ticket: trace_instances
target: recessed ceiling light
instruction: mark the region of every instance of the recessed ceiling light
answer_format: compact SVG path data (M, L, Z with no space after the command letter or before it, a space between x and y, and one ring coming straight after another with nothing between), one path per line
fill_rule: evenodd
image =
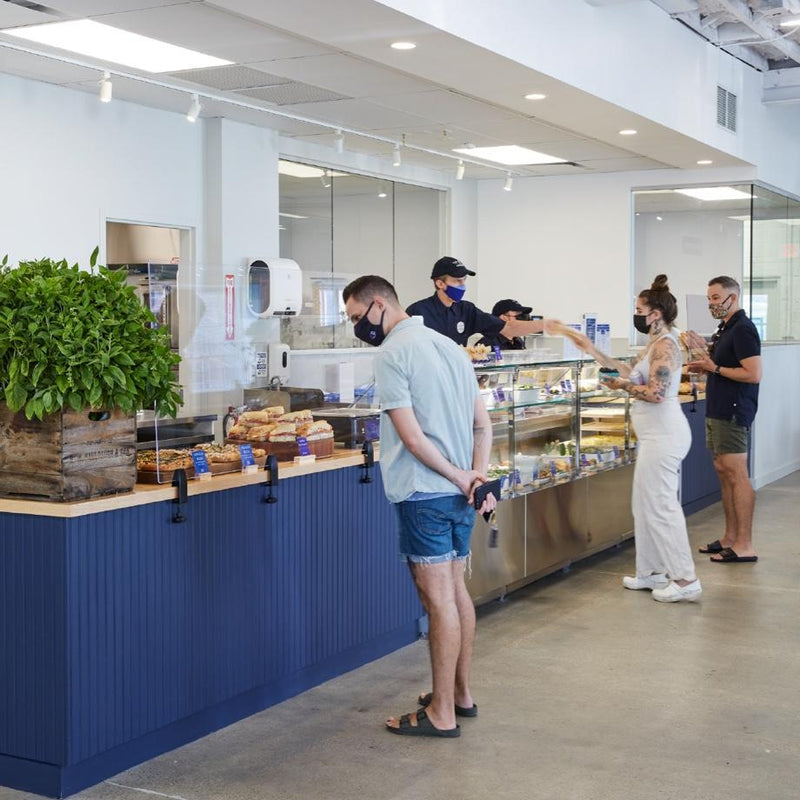
M391 43L391 48L398 50L412 50L416 48L416 44L412 42L401 41Z
M634 129L624 129L619 131L620 136L621 135L628 136L635 135L639 132L638 131Z
M497 163L516 166L527 165L565 163L567 160L514 145L509 146L477 147L469 147L455 148L454 151Z
M695 162L699 165L710 165L714 162L713 161L709 159L705 159L701 160L697 160L699 161Z
M228 65L233 62L211 56L87 19L82 19L13 28L2 30L4 34L115 63L155 73Z
M377 196L382 199L387 197L388 196L386 191L385 190L381 190L378 194Z
M528 100L541 100L546 98L547 96L546 94L538 93L525 94L524 98Z
M698 199L702 201L715 201L728 200L751 199L752 195L746 192L729 187L706 187L686 189L674 189L675 192Z
M656 216L656 220L659 221L663 221L663 217L659 216Z

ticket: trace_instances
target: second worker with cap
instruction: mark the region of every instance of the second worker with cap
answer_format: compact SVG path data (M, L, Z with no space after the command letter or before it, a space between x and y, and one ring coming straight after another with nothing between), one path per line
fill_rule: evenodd
M443 334L462 346L466 345L469 337L476 333L493 338L500 336L508 340L543 331L545 320L524 320L506 312L503 318L483 311L469 301L464 300L466 277L477 275L457 259L446 255L435 262L431 275L436 292L430 297L412 303L406 310L409 315L422 317L425 325ZM531 309L519 306L524 312L529 313Z
M519 302L513 299L505 299L497 302L492 309L492 315L506 322L513 320L526 321L530 320L531 307L522 306ZM501 333L484 335L477 343L491 348L498 347L502 350L519 350L525 348L525 340L519 336L508 338Z

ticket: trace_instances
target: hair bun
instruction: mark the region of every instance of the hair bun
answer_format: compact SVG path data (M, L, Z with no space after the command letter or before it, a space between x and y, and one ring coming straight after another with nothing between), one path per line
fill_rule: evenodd
M668 279L665 274L660 274L655 277L652 283L651 287L651 291L669 291Z

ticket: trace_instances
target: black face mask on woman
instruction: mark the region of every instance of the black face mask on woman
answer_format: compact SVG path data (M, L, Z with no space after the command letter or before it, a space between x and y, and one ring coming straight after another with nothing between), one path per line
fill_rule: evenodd
M651 326L646 321L648 315L642 314L633 314L633 323L636 330L641 333L645 334L649 334Z
M374 300L369 306L364 314L354 326L354 333L356 337L368 344L375 346L379 346L385 338L385 334L383 328L383 321L385 314L385 309L382 313L378 324L374 324L369 321L368 315L374 304Z

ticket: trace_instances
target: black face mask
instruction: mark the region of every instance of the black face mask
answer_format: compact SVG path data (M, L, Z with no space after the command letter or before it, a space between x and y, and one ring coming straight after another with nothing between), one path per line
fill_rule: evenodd
M636 330L644 334L649 334L651 325L646 322L647 315L637 314L633 314L633 323Z
M368 315L374 303L374 300L369 306L364 314L354 326L354 332L355 336L366 343L374 346L378 346L382 343L386 336L383 329L383 321L385 314L385 309L382 313L380 320L378 324L374 324L369 321Z

